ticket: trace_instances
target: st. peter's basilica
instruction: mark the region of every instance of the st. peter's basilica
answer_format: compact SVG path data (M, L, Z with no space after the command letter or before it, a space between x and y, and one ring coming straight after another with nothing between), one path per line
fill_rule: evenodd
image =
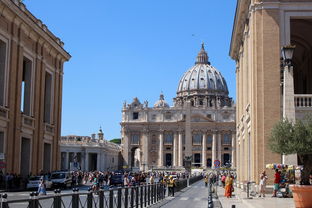
M121 126L124 166L126 168L139 168L140 170L172 168L173 169L182 169L186 165L194 167L208 168L213 167L214 161L219 160L223 166L230 164L235 167L235 105L232 99L227 95L229 94L226 82L222 75L217 69L213 67L209 61L207 53L202 45L201 49L197 56L195 65L185 72L178 84L177 92L176 96L173 100L173 106L169 106L162 93L152 108L149 106L147 101L141 103L138 98L134 98L130 104L124 103L122 110L122 117Z

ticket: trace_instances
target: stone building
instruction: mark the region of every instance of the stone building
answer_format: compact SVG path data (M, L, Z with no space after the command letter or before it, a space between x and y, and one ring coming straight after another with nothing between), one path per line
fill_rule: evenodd
M58 169L59 165L58 154L59 156L58 140L60 136L61 126L63 63L69 60L70 56L63 48L64 43L50 32L46 25L30 13L22 2L18 0L1 0L0 3L0 160L4 169L2 171L26 175L31 172L35 174L42 170L48 171Z
M208 57L203 44L194 66L184 73L178 85L177 95L174 99L174 106L170 107L161 93L159 100L155 103L153 107L149 107L147 101L141 103L138 98L134 98L133 102L129 104L124 103L122 111L122 120L121 125L124 165L125 168L139 168L142 170L147 170L153 168L183 168L186 164L204 168L211 167L214 160L220 160L222 164L231 163L235 164L235 157L232 157L234 150L231 143L235 141L235 106L232 100L228 95L228 88L225 80L219 71L208 62Z
M120 160L120 155L121 149L120 145L110 142L104 139L104 134L100 128L97 139L95 134L92 134L91 137L87 136L75 136L77 135L62 136L60 142L59 141L61 156L61 170L73 170L92 171L96 170L101 171L106 171L117 170L121 167L119 166Z
M237 5L230 49L230 55L236 62L237 98L236 114L237 150L237 157L238 177L239 183L248 180L259 182L259 175L261 171L265 169L265 164L282 162L282 156L271 152L267 145L271 130L275 123L280 120L283 116L292 119L302 118L307 112L311 112L312 108L311 102L312 98L312 63L312 55L311 51L312 43L312 0L238 0ZM281 53L281 47L289 44L296 45L293 61L293 68L287 70L281 69L280 63ZM297 164L297 156L292 156L287 159L283 160L286 163Z

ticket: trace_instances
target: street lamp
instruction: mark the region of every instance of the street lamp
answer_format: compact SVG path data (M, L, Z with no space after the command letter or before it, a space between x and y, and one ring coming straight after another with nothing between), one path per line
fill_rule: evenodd
M294 89L293 68L292 64L293 60L293 56L296 45L286 45L281 48L282 61L282 65L283 69L282 68L283 76L283 119L287 119L294 122L295 120L295 110L294 93ZM295 155L289 155L287 156L283 154L282 157L282 161L284 165L290 161L294 161L297 156Z
M284 67L285 65L289 66L293 63L292 62L294 51L296 46L294 45L285 45L287 46L283 46L281 49L282 56L284 64L283 62Z

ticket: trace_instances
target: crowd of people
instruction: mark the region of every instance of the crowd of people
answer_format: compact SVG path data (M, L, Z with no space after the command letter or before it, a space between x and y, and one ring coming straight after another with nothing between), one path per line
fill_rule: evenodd
M27 178L25 177L20 176L22 175L12 173L8 173L4 174L0 169L0 189L19 189L24 186L25 183L27 183Z

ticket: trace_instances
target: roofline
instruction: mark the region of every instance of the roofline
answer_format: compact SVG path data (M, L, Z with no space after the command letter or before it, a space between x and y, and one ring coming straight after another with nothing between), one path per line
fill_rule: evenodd
M251 2L251 0L237 0L236 9L233 26L232 30L232 34L229 52L229 55L232 59L237 60L238 56L239 46L239 44L237 44L237 40L242 38L244 28L241 28L239 27L245 24L245 20L248 13L248 12L245 11L249 11L249 6Z
M37 33L42 37L54 47L59 53L63 55L63 57L67 62L71 57L71 56L63 47L64 43L49 30L45 24L44 24L30 12L22 2L15 3L11 0L2 0L2 1L6 6L8 8L17 16L20 18L27 24Z

